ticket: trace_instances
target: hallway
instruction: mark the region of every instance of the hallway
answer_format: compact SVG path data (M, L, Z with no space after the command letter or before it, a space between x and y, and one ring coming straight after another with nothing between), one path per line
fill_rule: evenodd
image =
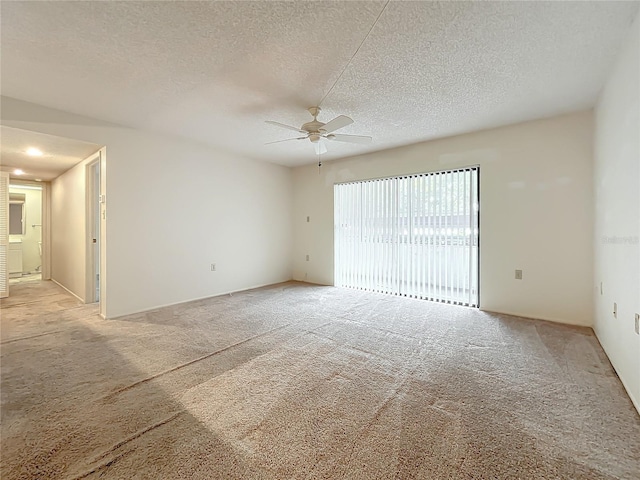
M0 300L0 307L2 311L2 345L28 337L35 331L43 335L48 334L47 327L57 323L61 319L63 311L82 307L81 311L84 316L97 315L97 305L85 305L58 285L51 281L33 280L27 281L18 279L22 281L10 282L10 296Z

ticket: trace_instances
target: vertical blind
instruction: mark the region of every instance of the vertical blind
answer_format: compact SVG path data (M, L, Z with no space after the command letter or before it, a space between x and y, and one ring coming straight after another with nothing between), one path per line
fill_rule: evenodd
M478 257L479 235L478 167L341 184L334 185L335 269L335 285L469 306L478 306Z
M8 257L9 235L9 174L6 172L0 172L0 298L7 297L9 292L8 273Z

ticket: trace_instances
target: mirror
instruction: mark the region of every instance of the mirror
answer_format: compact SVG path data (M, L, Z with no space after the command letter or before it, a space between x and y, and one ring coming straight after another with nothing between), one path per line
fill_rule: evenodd
M25 195L23 194L10 193L9 226L9 235L26 235L25 224Z

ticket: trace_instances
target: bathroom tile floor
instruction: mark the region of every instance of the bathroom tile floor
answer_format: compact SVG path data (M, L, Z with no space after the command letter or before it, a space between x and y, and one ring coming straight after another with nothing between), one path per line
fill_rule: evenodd
M11 278L9 280L10 285L13 284L36 281L41 281L42 277L41 272L36 272L38 273L33 273L23 274L21 277Z

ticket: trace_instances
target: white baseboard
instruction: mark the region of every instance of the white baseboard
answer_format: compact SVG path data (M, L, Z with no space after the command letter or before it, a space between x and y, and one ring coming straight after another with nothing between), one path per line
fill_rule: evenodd
M491 313L500 314L524 318L536 320L540 320L552 322L567 325L585 327L592 328L592 323L584 323L569 321L565 319L560 319L549 317L542 316L523 313L519 313L504 311L500 311L485 309L480 306L479 310L487 313Z
M162 308L184 304L201 300L227 295L229 295L259 288L277 285L284 282L293 281L290 279L279 282L262 284L236 290L228 291L223 292L190 299L156 306L153 307L118 315L114 317L106 317L110 320L116 320L128 316L157 310Z
M72 295L76 298L83 303L86 303L84 299L83 299L72 291L70 290L62 284L54 279L50 279L52 282L59 286Z
M601 347L608 359L617 376L621 382L627 394L638 413L640 416L640 402L634 396L632 392L624 378L614 364L599 338L597 330L594 327L593 331Z
M635 398L634 397L630 389L624 379L612 364L613 367L615 371L631 401L640 416L640 402Z
M591 328L602 349L609 360L609 362L616 373L617 376L620 380L627 394L638 413L640 414L640 402L633 395L624 378L617 369L609 357L607 352L599 338L595 328L591 325L570 322L563 320L555 319L551 318L537 317L522 314L506 312L501 312L489 310L485 310L481 308L480 310L489 313L503 314L507 315L520 317L524 318L541 320L568 325L575 326L586 327Z

